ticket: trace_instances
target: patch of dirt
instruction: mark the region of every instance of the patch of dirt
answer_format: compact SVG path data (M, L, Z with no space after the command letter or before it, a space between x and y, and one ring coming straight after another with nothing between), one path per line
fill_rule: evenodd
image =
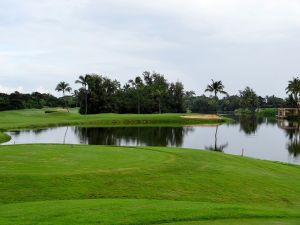
M217 115L211 114L205 114L201 115L193 115L185 116L181 116L182 118L191 119L220 119L221 117Z

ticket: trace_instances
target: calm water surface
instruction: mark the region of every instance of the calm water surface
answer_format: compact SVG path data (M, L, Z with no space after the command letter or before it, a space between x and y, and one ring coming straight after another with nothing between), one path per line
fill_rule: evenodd
M99 128L69 127L64 127L8 132L8 134L12 136L12 140L4 144L43 143L89 144L98 145L146 146L169 146L200 149L208 149L236 155L242 155L255 158L300 164L300 126L298 122L278 121L272 119L252 117L235 117L235 122L232 124L227 124L216 126L203 126L181 127L174 128L166 127L129 127Z

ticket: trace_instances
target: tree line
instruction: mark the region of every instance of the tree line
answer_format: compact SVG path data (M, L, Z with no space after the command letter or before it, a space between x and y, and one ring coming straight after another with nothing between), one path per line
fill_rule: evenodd
M13 92L15 93L8 94L0 93L0 111L9 110L23 109L30 108L37 108L37 109L45 107L60 107L64 106L64 102L65 102L62 98L58 98L50 94L43 94L38 92L34 92L30 94L24 94L17 92ZM72 102L73 98L74 97L66 97L70 99L69 104L71 107L75 107L77 105Z
M120 82L97 74L88 74L80 77L74 82L83 86L78 90L77 95L79 101L80 113L84 114L107 113L150 113L182 113L186 112L185 99L186 94L182 82L169 83L163 75L155 72L145 72L141 75L129 80L125 85L121 86ZM65 82L60 82L55 90L63 90L62 85Z
M238 94L234 95L230 95L225 91L225 87L221 81L216 81L212 80L211 84L207 85L205 92L210 92L211 96L208 97L204 95L196 96L193 93L187 100L188 110L192 112L204 113L227 112L233 112L238 110L242 112L253 113L260 108L269 108L290 107L294 107L297 105L291 94L287 99L280 98L273 95L264 97L260 96L251 88L247 86L244 90L240 90ZM218 98L218 94L222 94L224 96L222 98ZM286 93L289 93L288 88ZM300 89L299 92L300 95Z
M211 96L202 95L196 97L195 92L185 90L184 85L180 82L170 82L160 73L146 71L139 76L134 77L123 85L117 80L114 80L107 77L95 74L80 75L74 83L82 86L72 92L71 84L64 82L59 82L55 90L62 93L62 97L58 98L50 94L43 94L36 92L29 94L24 94L17 92L10 94L6 94L0 93L0 110L22 109L27 108L60 107L79 107L80 114L113 113L136 113L140 114L153 113L183 113L187 112L200 113L232 112L238 109L253 112L259 108L297 107L300 99L300 78L294 78L289 81L286 89L288 96L286 99L280 98L273 95L264 97L260 96L251 88L247 87L234 96L228 94L222 81L216 81L212 80L205 90L205 92L209 92Z
M82 86L78 91L78 98L80 109L80 113L85 114L102 113L106 112L125 113L181 113L188 112L201 113L230 112L240 109L252 113L259 108L295 107L300 97L300 81L297 77L290 82L286 90L290 97L285 99L277 97L273 95L264 97L258 95L254 90L249 87L239 91L238 95L230 95L225 91L225 87L222 81L214 81L213 79L204 91L212 94L208 97L204 95L200 96L196 96L194 91L186 91L181 82L169 83L163 75L155 72L151 73L146 71L142 75L129 80L125 85L121 87L120 82L95 74L87 74L78 78L79 79L74 82ZM60 82L56 88L59 92L61 86L65 82ZM221 93L223 98L218 98ZM66 88L70 88L68 83Z

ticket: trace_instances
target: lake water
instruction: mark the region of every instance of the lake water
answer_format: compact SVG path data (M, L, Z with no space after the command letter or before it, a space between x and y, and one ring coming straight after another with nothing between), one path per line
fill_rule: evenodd
M88 144L95 145L110 145L133 146L169 146L199 149L209 149L213 151L218 151L230 154L241 155L254 158L300 164L300 126L298 122L278 121L274 119L251 117L235 117L235 122L231 124L225 124L217 126L202 126L180 127L123 127L93 128L75 127L73 126L42 129L7 132L13 139L5 144L44 143Z

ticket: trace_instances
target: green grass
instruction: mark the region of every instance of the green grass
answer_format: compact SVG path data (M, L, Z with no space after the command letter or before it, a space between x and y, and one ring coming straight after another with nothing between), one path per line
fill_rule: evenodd
M77 109L72 109L69 113L60 109L56 112L46 113L44 112L54 109L25 109L27 110L4 111L0 113L0 130L18 129L27 128L34 128L54 126L73 125L102 126L113 126L136 125L147 125L151 124L168 125L176 125L178 126L186 124L195 124L218 123L224 123L230 120L226 118L216 119L190 119L182 118L181 116L189 114L121 114L106 114L84 115L80 115L77 111Z
M12 138L10 136L4 133L0 132L0 143L7 142Z
M263 109L259 109L256 114L259 116L268 117L276 117L276 116L278 113L278 109L276 108L261 108Z
M262 207L255 205L205 203L182 201L160 200L147 200L143 199L139 200L125 199L97 199L95 200L82 200L60 201L36 202L18 204L0 205L0 224L13 225L19 224L26 225L50 224L61 225L70 224L74 225L99 224L111 225L140 224L200 224L217 224L247 224L254 221L258 224L278 224L277 222L284 221L288 224L298 224L300 223L292 223L300 220L296 211L292 212L285 209Z
M12 146L0 146L0 224L10 225L49 224L59 225L64 224L166 224L226 224L299 224L300 218L300 167L298 166L252 159L212 152L183 149L155 147L119 147L97 146L67 145L16 145Z
M256 115L262 117L273 117L275 118L278 112L278 109L276 108L260 108L258 109L254 112L250 111L252 110L246 109L239 109L235 110L235 114L238 115Z

